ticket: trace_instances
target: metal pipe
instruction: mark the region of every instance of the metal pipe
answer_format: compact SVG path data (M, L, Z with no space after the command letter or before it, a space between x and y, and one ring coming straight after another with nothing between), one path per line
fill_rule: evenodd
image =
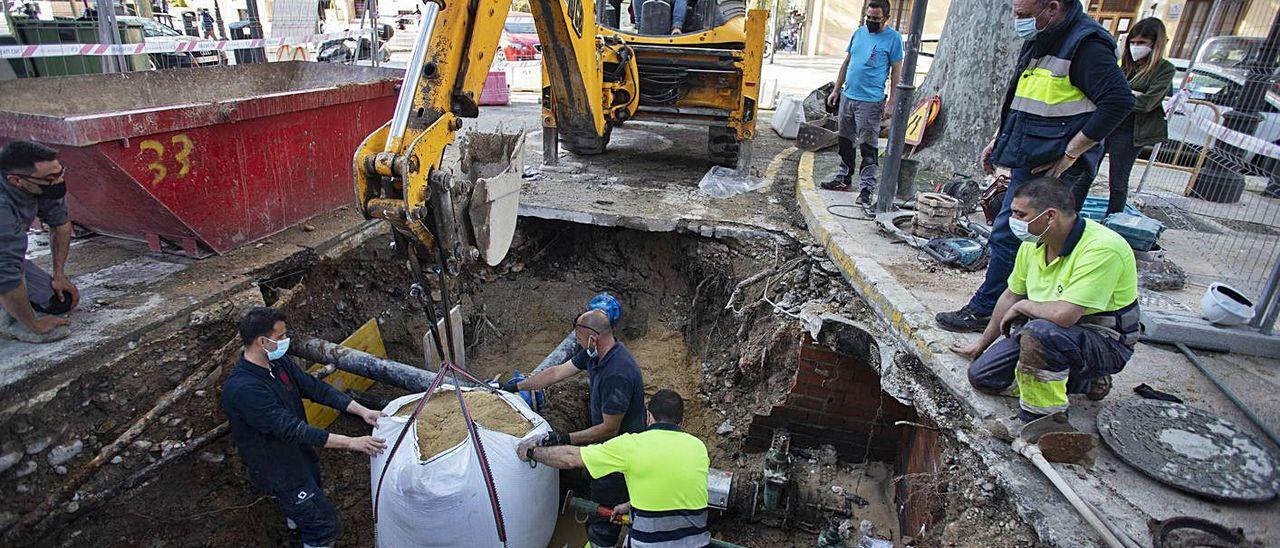
M295 335L289 349L289 355L311 362L333 365L340 370L348 372L412 392L424 392L435 379L436 373L391 360L382 358L351 348L318 339ZM470 382L461 382L465 386L472 386Z
M907 122L912 106L915 88L914 81L917 61L928 0L915 0L913 4L906 52L903 62L899 81L896 85L897 91L885 159L885 169L880 180L875 207L875 212L887 212L892 210L900 172Z
M438 17L440 6L434 2L427 2L418 34L397 100L390 127L385 152L394 152L404 135L424 69L426 51Z
M1148 178L1152 165L1156 163L1163 146L1163 142L1154 145L1152 152L1146 164L1136 187L1131 194L1135 195L1140 195Z
M1013 449L1031 461L1046 477L1068 501L1073 507L1098 534L1109 548L1125 548L1124 544L1112 532L1113 527L1104 523L1105 518L1093 512L1074 490L1054 469L1044 457L1038 446L1019 437L1013 441Z
M1275 444L1280 447L1280 437L1269 427L1242 401L1230 389L1226 387L1216 375L1212 373L1184 343L1178 342L1176 346L1191 362L1197 368L1230 400L1235 404L1237 408Z

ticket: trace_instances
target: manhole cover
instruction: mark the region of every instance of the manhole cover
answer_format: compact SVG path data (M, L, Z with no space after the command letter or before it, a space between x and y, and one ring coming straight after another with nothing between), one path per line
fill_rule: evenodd
M1238 501L1267 501L1280 492L1280 460L1275 453L1233 423L1198 409L1170 402L1140 399L1131 399L1108 406L1099 413L1097 421L1101 437L1122 460L1161 482L1188 492L1216 499Z

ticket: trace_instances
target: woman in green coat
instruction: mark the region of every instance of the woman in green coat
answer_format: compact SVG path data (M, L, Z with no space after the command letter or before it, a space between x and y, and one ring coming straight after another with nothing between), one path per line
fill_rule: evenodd
M1167 139L1167 124L1162 100L1170 94L1175 67L1163 57L1166 41L1166 29L1158 18L1146 18L1136 23L1131 29L1120 53L1121 66L1137 99L1133 110L1105 140L1106 153L1109 157L1109 199L1106 214L1122 212L1126 204L1130 175L1139 151Z

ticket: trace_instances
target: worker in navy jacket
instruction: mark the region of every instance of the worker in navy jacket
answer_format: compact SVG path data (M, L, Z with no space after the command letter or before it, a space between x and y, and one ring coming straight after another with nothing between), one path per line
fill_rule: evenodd
M270 308L254 308L240 321L239 330L245 350L223 386L221 403L228 417L237 450L256 488L278 498L293 542L312 547L332 546L340 531L338 515L322 491L318 459L313 447L345 449L376 456L386 448L385 440L371 436L351 437L331 433L308 424L302 398L359 416L373 426L384 413L366 408L332 387L308 374L286 355L289 343L284 313Z

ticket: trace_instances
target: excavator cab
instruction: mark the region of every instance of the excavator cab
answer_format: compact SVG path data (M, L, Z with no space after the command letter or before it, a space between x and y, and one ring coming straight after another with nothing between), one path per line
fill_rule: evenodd
M604 0L594 6L597 16L579 37L572 33L558 33L555 25L538 24L543 45L543 115L544 163L555 164L558 145L577 155L603 154L613 128L632 119L708 127L708 154L714 163L744 171L750 162L750 142L754 137L767 11L746 9L744 0L697 0L688 2L681 34L672 35L672 3L668 0L633 0L629 11L639 10L639 26L622 22L623 3ZM560 47L560 43L586 39L593 35L601 53L598 92L591 81L584 81L580 92L575 78L593 76L588 70L576 68L573 48ZM558 5L571 8L574 3L560 0L532 0L535 21L555 17ZM583 107L595 96L599 96L600 111Z

